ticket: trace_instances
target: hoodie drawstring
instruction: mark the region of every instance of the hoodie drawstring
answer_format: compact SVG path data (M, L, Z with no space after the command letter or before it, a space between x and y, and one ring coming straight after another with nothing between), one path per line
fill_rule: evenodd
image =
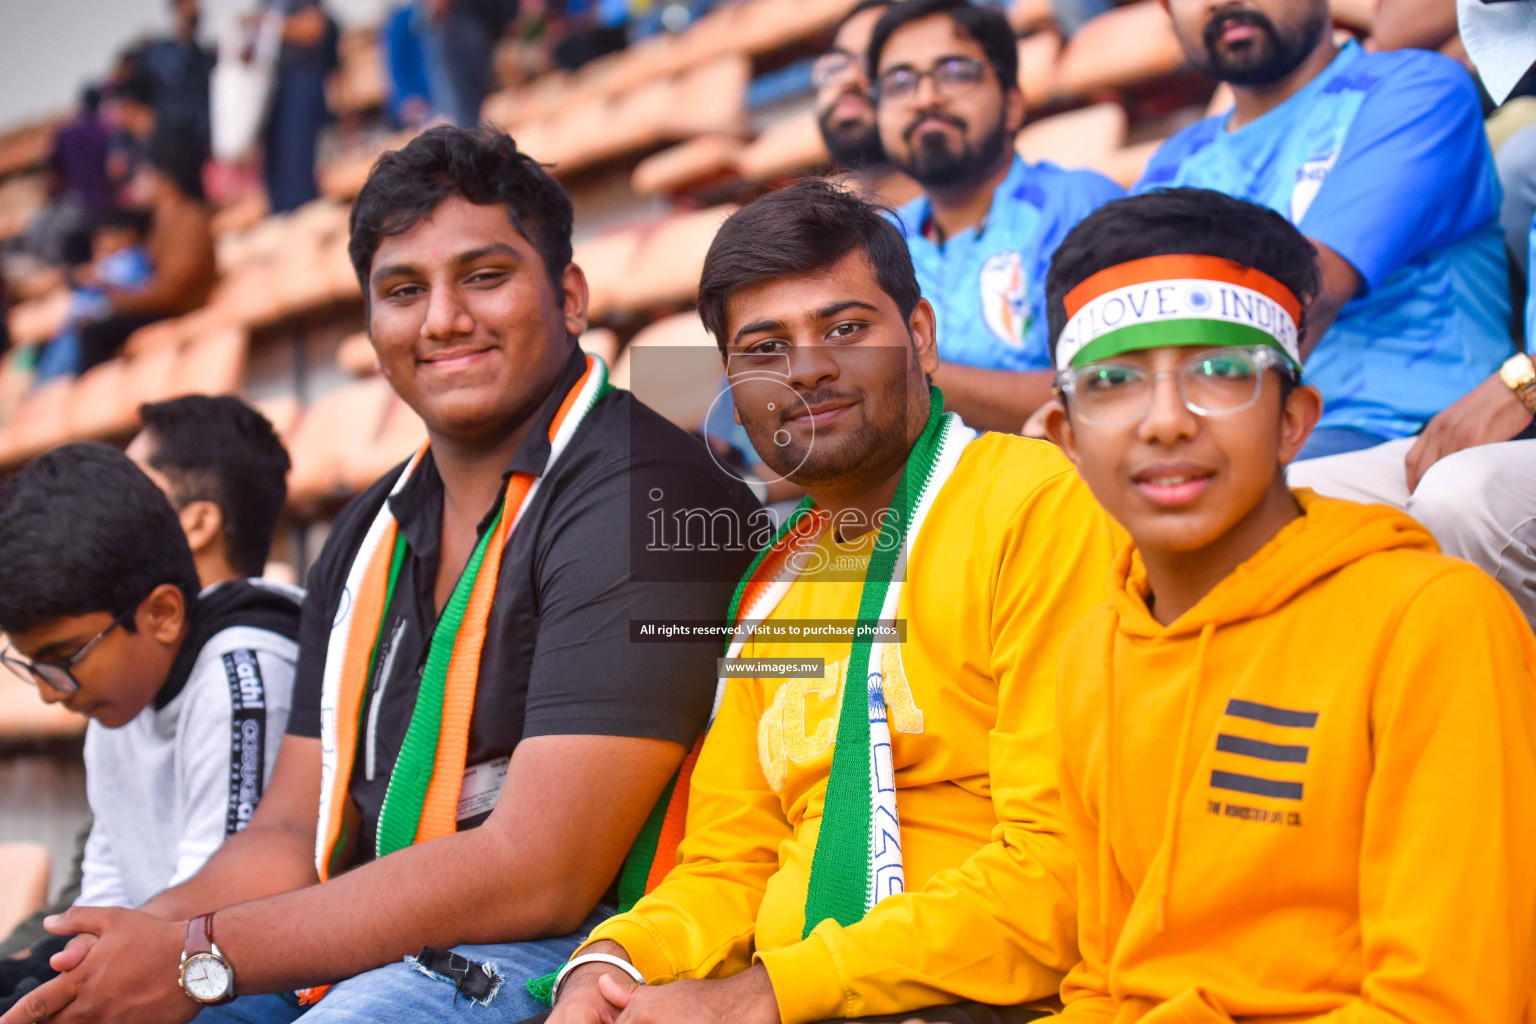
M1167 902L1177 845L1179 809L1185 789L1183 778L1193 724L1194 712L1202 682L1206 656L1210 641L1215 631L1215 622L1207 622L1202 628L1197 646L1194 677L1186 692L1184 708L1165 815L1164 837L1167 847L1158 886L1156 925L1159 934L1165 930Z
M1098 872L1099 924L1101 935L1101 945L1106 963L1111 959L1113 951L1109 940L1109 913L1110 879L1113 866L1110 838L1110 803L1111 783L1115 761L1114 749L1115 685L1115 647L1119 629L1119 614L1112 611L1105 658L1106 674L1106 701L1102 726L1103 730L1105 765L1099 803Z

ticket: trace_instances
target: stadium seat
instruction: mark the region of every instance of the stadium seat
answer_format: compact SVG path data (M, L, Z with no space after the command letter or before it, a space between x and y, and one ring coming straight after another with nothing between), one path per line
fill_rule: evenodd
M619 356L611 378L615 386L628 389L653 409L678 426L689 431L699 430L719 392L724 369L715 341L703 327L696 313L690 311L663 318L639 332Z
M344 464L369 448L378 436L393 393L382 375L347 384L324 395L309 405L293 430L289 447L293 465L289 481L289 501L301 504L315 501L336 493L340 489Z
M399 397L391 394L377 435L359 450L346 453L346 457L340 460L341 484L349 492L361 492L393 467L408 457L427 441L426 428L419 416Z
M1053 30L1047 29L1033 34L1021 40L1018 45L1019 85L1029 108L1034 109L1047 106L1053 97L1057 73L1057 65L1062 49L1062 38Z
M302 412L302 404L294 395L281 395L252 401L251 405L267 419L280 439L286 447Z
M1185 59L1168 13L1158 0L1140 0L1136 3L1109 11L1090 20L1065 46L1058 69L1056 92L1061 97L1081 97L1099 90L1127 87L1171 74L1184 66Z
M611 329L599 327L590 329L583 333L578 340L579 347L585 352L601 358L611 369L614 365L619 352L620 345L618 337Z
M1127 115L1118 103L1105 102L1047 118L1026 126L1016 139L1016 149L1027 160L1033 162L1049 161L1066 168L1102 168L1109 156L1124 145L1127 128Z
M130 401L135 409L141 404L161 401L177 395L177 371L185 346L173 347L160 347L131 357L128 361L124 381Z
M744 56L734 54L719 57L697 68L676 81L673 94L661 118L662 131L674 138L683 139L710 132L733 133L745 129L745 96L751 77L751 62Z
M856 0L752 0L740 6L737 24L739 46L745 52L756 54L769 52L814 37L830 28L855 4Z
M68 437L67 413L74 382L68 378L56 378L33 387L20 401L12 418L0 439L0 464L13 464L21 462L66 441Z
M49 195L47 177L40 175L15 176L0 184L0 240L9 239L21 233L46 204Z
M63 326L71 295L67 289L61 287L40 298L18 304L9 311L9 327L13 343L19 345L39 344L53 338Z
M46 905L50 876L50 857L46 847L36 843L0 843L0 878L5 878L5 884L0 887L0 935L8 934L19 924Z
M116 357L94 367L76 379L65 416L69 435L74 440L101 440L118 436L134 429L138 423L138 412L128 387L128 360Z
M733 204L677 215L663 222L641 241L629 263L629 273L622 282L618 299L619 308L637 311L661 306L691 302L696 295L699 277L707 251L721 222L737 209Z
M47 704L42 701L35 688L14 677L7 669L0 677L0 743L22 743L79 737L85 730L86 719L58 704ZM4 868L0 865L0 879L10 880ZM0 884L0 899L9 886ZM4 934L4 924L0 921L0 934ZM6 641L0 636L0 647Z
M746 146L740 139L730 135L707 133L641 160L631 176L631 186L638 195L662 195L682 192L695 185L735 174L738 159Z
M231 327L196 338L182 350L172 381L172 386L177 394L227 395L237 393L243 381L248 350L248 334L243 328Z
M825 166L831 160L812 110L807 110L802 113L779 121L766 128L757 139L743 150L738 161L738 167L743 177L753 181L767 183Z
M336 363L340 368L355 376L367 376L378 371L376 355L366 332L357 332L342 339L337 348Z
M639 244L641 233L633 228L610 231L590 238L574 246L573 261L584 271L589 287L588 319L594 321L600 320L617 309L632 258Z

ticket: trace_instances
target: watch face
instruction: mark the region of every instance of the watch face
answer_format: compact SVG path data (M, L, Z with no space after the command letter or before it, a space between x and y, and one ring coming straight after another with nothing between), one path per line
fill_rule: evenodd
M187 994L197 1001L208 1003L215 1002L225 997L231 988L232 979L230 970L224 962L211 954L201 953L188 959L182 973L182 985Z

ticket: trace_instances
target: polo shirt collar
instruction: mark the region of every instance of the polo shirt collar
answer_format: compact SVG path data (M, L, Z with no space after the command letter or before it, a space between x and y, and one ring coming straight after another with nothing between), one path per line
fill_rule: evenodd
M431 562L438 557L442 525L443 487L432 450L428 448L416 470L402 488L387 499L399 529L416 558ZM586 357L579 347L573 345L571 354L551 395L536 414L533 428L503 470L502 477L504 483L517 471L538 477L545 473L551 452L549 429L565 397L581 378L586 368ZM494 523L500 503L489 509L478 525L478 534L482 535Z
M951 238L936 242L927 237L932 215L931 202L926 191L909 207L904 226L909 236L913 236L927 240L941 249L956 238L969 234L979 239L984 235L990 223L999 195L1011 196L1018 192L1026 182L1031 172L1031 166L1015 151L1007 174L994 190L993 199L986 214L978 225Z

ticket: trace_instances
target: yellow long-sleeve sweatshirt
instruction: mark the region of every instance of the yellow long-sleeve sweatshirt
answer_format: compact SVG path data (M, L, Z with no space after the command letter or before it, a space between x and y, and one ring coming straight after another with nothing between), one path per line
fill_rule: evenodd
M1050 996L1075 958L1074 868L1062 833L1055 775L1055 672L1063 640L1098 598L1117 543L1112 526L1065 459L1048 443L988 434L969 444L912 547L897 615L907 623L906 641L884 659L907 891L885 899L850 928L826 920L802 941L807 886L827 785L850 644L755 642L744 657L826 658L822 679L732 679L693 776L687 827L678 867L630 912L598 926L590 938L618 941L649 982L732 975L759 959L769 971L784 1024L889 1013L962 1000L1011 1005ZM827 571L796 581L769 620L855 620L872 533L856 544L823 542Z
M1130 548L1116 561L1108 603L1085 620L1065 647L1059 689L1063 802L1079 873L1081 962L1063 984L1066 1020L1154 1024L1215 1024L1230 1021L1312 1021L1407 1024L1513 1024L1529 1011L1536 919L1536 755L1532 703L1536 643L1507 594L1479 569L1437 553L1430 535L1412 519L1386 507L1329 500L1297 491L1304 513L1174 623L1163 627L1149 613L1144 565Z

